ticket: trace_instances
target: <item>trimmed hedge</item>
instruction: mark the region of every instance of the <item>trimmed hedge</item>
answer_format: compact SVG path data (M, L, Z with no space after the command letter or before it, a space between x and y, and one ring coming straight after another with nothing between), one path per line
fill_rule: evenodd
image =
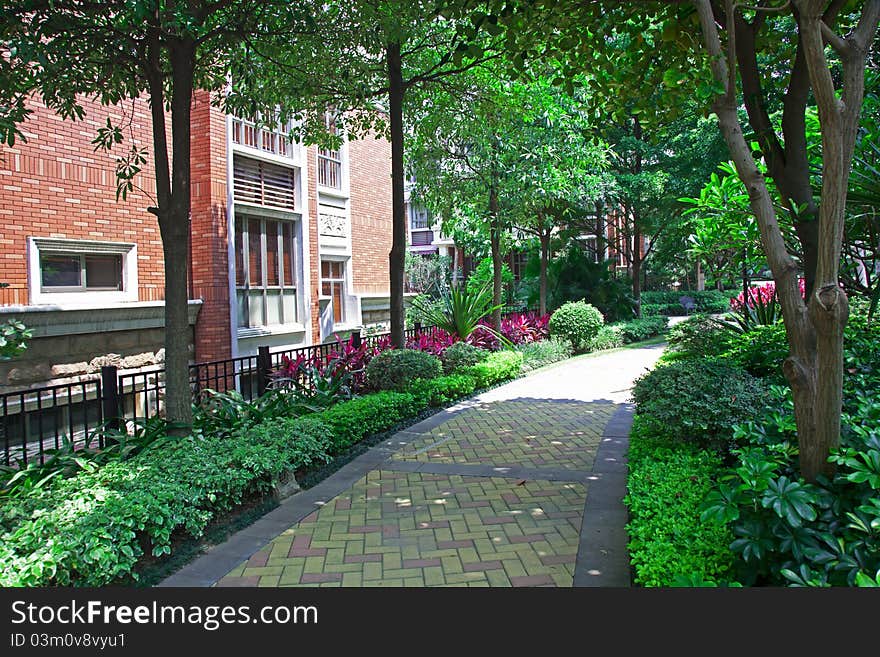
M622 336L615 326L611 325L607 325L600 328L599 332L589 343L588 351L599 351L618 348L624 345L624 341Z
M768 385L741 369L718 362L687 360L659 366L635 381L632 396L638 412L650 420L658 436L662 435L669 439L695 443L706 448L721 449L729 447L733 434L733 425L753 418L763 410L769 391Z
M628 492L624 500L630 514L627 530L629 537L628 545L634 582L642 586L661 587L688 582L719 583L732 579L734 556L729 547L735 538L729 528L700 520L700 505L724 469L721 456L684 443L670 443L664 439L651 436L648 428L637 415L631 434L628 455Z
M383 351L371 359L365 370L366 382L368 387L373 390L387 390L404 391L413 380L420 379L430 379L442 375L442 364L438 358L428 353L412 349L393 349Z
M197 539L215 516L239 504L247 494L267 491L281 474L317 462L327 461L331 437L324 424L313 418L278 419L243 432L233 439L194 436L165 441L126 461L117 461L68 479L58 479L49 487L37 490L0 509L3 532L0 538L0 586L100 586L136 580L133 570L146 551L158 556L170 554L172 534L179 531Z
M486 349L481 348L462 341L459 341L446 348L441 357L444 373L448 374L476 364L485 358L488 353Z
M660 334L665 331L668 325L668 317L664 316L655 316L621 322L612 326L620 336L625 344L642 341Z
M730 310L730 294L716 290L705 290L703 291L642 291L641 296L641 310L643 316L660 315L682 316L688 314L680 302L680 297L689 297L693 299L695 304L694 312L705 313L722 313Z
M506 380L516 378L521 372L523 361L523 354L518 351L507 350L490 353L486 359L475 365L464 369L461 373L473 377L476 383L476 388L485 388Z
M549 322L549 327L551 335L569 340L572 344L575 351L582 351L588 348L591 340L596 336L604 323L604 319L600 311L593 306L582 300L574 302L568 302L564 304L551 315Z
M566 340L561 340L554 338L523 344L517 346L517 350L523 354L524 362L523 360L522 371L528 371L536 369L546 365L568 359L572 356L573 349L570 343Z
M318 416L330 429L332 436L332 452L339 452L368 436L386 431L403 420L417 415L428 407L428 400L406 392L383 391L339 403L325 410Z
M414 397L425 399L431 407L441 407L470 395L476 390L476 382L474 377L463 374L454 374L447 376L439 377L434 379L414 381L409 390Z

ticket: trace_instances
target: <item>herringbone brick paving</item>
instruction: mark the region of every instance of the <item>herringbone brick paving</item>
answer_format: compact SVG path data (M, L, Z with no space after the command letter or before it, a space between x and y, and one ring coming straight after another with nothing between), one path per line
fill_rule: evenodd
M571 586L587 487L584 483L498 476L490 477L394 471L395 459L444 463L566 469L581 473L590 471L605 426L615 410L614 404L519 401L497 401L467 409L415 440L379 469L371 471L357 483L284 532L217 582L217 586Z
M394 459L430 462L470 464L492 464L502 467L520 467L590 470L604 428L616 408L613 404L593 403L572 403L521 401L488 402L466 410L405 448L395 455Z

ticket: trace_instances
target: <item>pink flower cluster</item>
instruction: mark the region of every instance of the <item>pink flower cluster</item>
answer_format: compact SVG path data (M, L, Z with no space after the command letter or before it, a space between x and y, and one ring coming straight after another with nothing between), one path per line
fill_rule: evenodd
M359 347L355 348L352 337L345 341L338 340L324 356L317 355L309 357L301 353L295 359L282 354L280 366L273 372L276 378L298 379L303 376L301 367L313 367L322 375L336 374L346 370L352 374L352 388L357 391L363 389L366 365L378 354L392 346L390 336L384 335L375 340L364 339ZM549 337L549 316L530 312L512 314L503 318L501 333L514 344L535 342ZM427 352L438 357L459 338L439 328L427 328L416 337L407 339L406 348ZM495 351L501 347L500 341L491 333L478 327L468 338L467 343ZM489 326L490 320L482 320L482 325Z
M748 307L753 308L757 305L769 305L777 302L775 284L772 280L767 285L751 287L748 291L748 298L747 302ZM737 311L742 310L745 297L742 291L738 296L731 299L730 303L732 310ZM803 277L798 280L799 290L803 298L805 292L805 283Z

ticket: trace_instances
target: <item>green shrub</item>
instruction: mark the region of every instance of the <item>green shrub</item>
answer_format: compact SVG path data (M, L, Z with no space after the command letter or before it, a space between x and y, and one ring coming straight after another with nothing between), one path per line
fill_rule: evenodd
M668 318L665 316L655 316L621 322L613 325L614 328L621 337L625 344L642 341L660 334L665 331L668 325Z
M748 420L763 410L768 392L767 385L741 369L717 362L689 360L662 365L636 380L633 390L633 397L639 414L645 416L658 437L696 443L700 446L721 449L730 445L733 424Z
M430 379L442 375L442 364L438 358L425 352L409 349L395 349L383 351L372 359L367 366L365 372L367 386L374 390L392 390L401 391L406 390L410 383L417 379Z
M386 391L370 394L340 403L324 411L318 416L329 428L332 435L332 448L334 452L339 452L369 436L389 430L403 420L417 415L428 407L428 400L407 393Z
M628 460L627 494L624 501L629 510L629 520L626 528L629 538L628 546L634 582L642 586L657 587L670 586L680 581L682 576L695 580L718 583L732 578L734 560L729 547L734 538L729 528L700 520L701 503L724 468L720 455L684 443L674 443L651 437L641 421L643 416L637 416L631 433Z
M454 343L445 350L441 356L443 371L447 374L476 364L485 358L488 352L485 349L460 341Z
M597 334L589 343L588 351L598 351L616 348L623 346L624 342L622 335L614 325L606 325L601 327Z
M583 301L567 302L554 312L549 321L549 328L552 336L564 338L571 342L576 352L585 350L589 346L590 342L598 333L604 322L602 315L595 307Z
M132 571L147 550L157 557L171 553L172 537L180 532L198 538L211 519L241 502L247 494L268 490L278 476L313 462L326 460L330 437L327 428L315 418L281 419L261 429L245 430L231 440L213 436L179 438L146 450L129 460L112 462L39 490L0 508L0 586L98 586L129 582L138 576Z
M784 382L784 376L782 372L782 363L789 354L789 348L783 323L768 325L758 325L745 333L731 333L727 339L728 347L722 355L724 359L744 369L754 376L768 378L780 383Z
M471 376L460 374L454 374L427 380L417 380L411 385L409 392L417 398L426 400L431 407L441 407L470 395L474 392L476 385L475 379Z
M523 354L523 361L522 370L529 371L556 362L571 358L573 351L571 344L566 340L561 340L554 338L527 343L517 345L517 350Z
M723 292L716 290L706 290L702 291L642 291L641 296L641 304L642 315L667 315L680 316L688 314L680 301L680 297L689 297L694 300L695 312L715 314L729 311L731 293ZM737 292L733 292L734 297Z
M676 360L684 358L702 359L718 357L729 348L732 334L720 326L706 314L695 315L670 327L667 337L668 348L664 360Z
M464 369L461 373L473 377L476 383L476 388L484 388L506 380L516 378L520 374L523 361L523 354L518 351L507 350L490 353L486 359L475 365Z

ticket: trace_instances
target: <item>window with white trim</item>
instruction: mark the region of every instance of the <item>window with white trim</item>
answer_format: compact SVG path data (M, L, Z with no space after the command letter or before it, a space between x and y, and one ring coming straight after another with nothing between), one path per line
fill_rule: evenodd
M345 290L345 263L342 261L321 259L321 274L322 296L330 298L333 309L333 318L335 324L340 324L344 322L345 314L344 304Z
M318 185L338 190L342 190L343 186L342 165L342 149L318 148L317 169L318 167ZM335 116L332 112L326 112L324 118L326 127L329 134L335 136L339 134Z
M137 248L135 244L54 238L30 237L28 241L29 257L29 287L32 303L69 303L117 302L136 301L138 297L137 278Z
M122 256L118 254L79 254L47 252L40 252L40 263L41 292L52 293L100 291L122 291L123 287Z
M410 213L411 229L416 230L426 229L430 228L430 218L427 208L414 205L410 205Z
M235 218L235 277L238 307L238 327L259 327L293 323L297 321L296 302L296 260L297 244L294 222L238 213Z

